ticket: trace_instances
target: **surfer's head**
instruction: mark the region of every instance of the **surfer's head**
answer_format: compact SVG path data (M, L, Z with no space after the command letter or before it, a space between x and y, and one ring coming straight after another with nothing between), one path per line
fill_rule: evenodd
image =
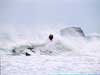
M51 40L52 42L53 38L53 34L50 34L49 36L49 40Z

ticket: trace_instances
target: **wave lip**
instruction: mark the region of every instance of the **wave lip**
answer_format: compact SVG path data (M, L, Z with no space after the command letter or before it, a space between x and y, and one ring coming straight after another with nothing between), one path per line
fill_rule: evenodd
M80 27L67 27L69 28L65 28L60 31L60 33L62 36L66 36L67 38L67 36L78 37L85 37L85 35L83 31Z

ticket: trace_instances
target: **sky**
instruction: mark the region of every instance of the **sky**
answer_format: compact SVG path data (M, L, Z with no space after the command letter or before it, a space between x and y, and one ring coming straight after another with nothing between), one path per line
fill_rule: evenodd
M63 25L67 27L68 26L77 26L81 27L84 31L86 33L100 33L100 0L0 0L0 27L1 29L3 25L8 26L8 24L19 25L23 24L24 25L33 25L34 28L37 25L43 25L41 26L47 25L47 26L51 25L55 26L56 25Z

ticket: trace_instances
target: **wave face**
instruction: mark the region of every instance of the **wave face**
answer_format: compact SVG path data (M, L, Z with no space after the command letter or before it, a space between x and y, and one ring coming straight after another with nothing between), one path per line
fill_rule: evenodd
M65 28L60 31L62 36L66 36L66 37L70 36L75 37L73 36L79 37L77 36L81 37L85 37L85 35L83 31L80 27L68 27L70 28Z
M38 27L32 28L30 25L30 28L26 26L26 28L23 24L21 27L21 28L17 26L17 27L10 25L11 30L8 30L8 32L4 30L3 29L0 33L0 55L5 55L9 54L18 55L25 55L27 53L31 55L37 54L44 55L88 55L99 56L100 52L100 37L99 37L100 35L98 34L91 36L86 36L81 28L77 27L71 27L63 28L58 26L58 27L53 28L52 26L48 28L44 27L46 28L39 29ZM54 36L54 38L52 42L48 39L49 34L51 34L51 32ZM93 39L94 38L96 39Z

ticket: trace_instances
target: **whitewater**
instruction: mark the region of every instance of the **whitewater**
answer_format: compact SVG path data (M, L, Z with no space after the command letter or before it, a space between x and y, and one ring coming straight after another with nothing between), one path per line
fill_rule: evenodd
M60 25L53 25L49 26L49 27L45 25L46 26L38 25L33 27L33 25L13 25L9 24L11 25L3 25L1 29L0 27L0 65L1 75L43 75L64 75L79 74L83 74L87 75L91 74L96 75L100 75L100 34L96 33L94 34L92 33L88 35L87 36L81 28L81 27L74 26L76 27L68 27ZM48 38L49 34L53 34L54 36L54 38L52 42L50 42ZM26 56L25 53L31 54L29 55L31 56Z

